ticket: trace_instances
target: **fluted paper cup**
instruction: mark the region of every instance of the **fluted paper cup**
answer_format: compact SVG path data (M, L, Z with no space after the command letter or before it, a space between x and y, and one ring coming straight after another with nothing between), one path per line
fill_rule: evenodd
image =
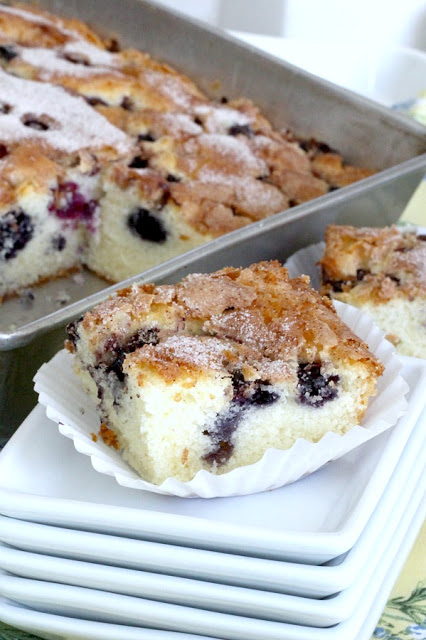
M199 471L191 481L185 482L170 477L158 486L143 480L122 458L119 451L107 446L97 435L100 423L95 404L86 393L72 367L73 356L64 350L55 355L50 362L42 366L35 377L35 389L39 395L39 402L46 407L47 416L58 424L60 433L73 440L76 450L90 457L94 468L101 473L113 476L120 485L167 495L210 498L252 494L280 487L293 482L315 471L327 463L340 457L394 425L407 409L406 395L409 387L400 374L402 365L395 355L393 345L384 339L383 333L364 312L342 303L336 303L336 309L341 319L362 339L369 345L370 349L386 367L378 382L377 394L370 402L361 425L355 426L342 436L329 431L317 444L299 438L289 450L268 449L260 460L254 464L238 468L221 475L216 475L204 470Z

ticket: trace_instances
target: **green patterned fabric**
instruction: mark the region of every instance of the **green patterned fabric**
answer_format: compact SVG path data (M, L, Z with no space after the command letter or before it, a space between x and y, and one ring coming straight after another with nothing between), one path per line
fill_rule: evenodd
M421 581L407 597L401 596L391 597L388 602L372 637L387 640L402 640L409 639L426 640L426 583Z
M7 625L0 623L0 640L29 640L38 638L38 637L24 631L16 629Z

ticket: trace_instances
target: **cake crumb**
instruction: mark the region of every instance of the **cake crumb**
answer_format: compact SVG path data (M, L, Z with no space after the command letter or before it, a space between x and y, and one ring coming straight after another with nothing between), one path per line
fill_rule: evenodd
M74 283L78 285L83 285L85 281L83 274L79 273L78 273L74 275L73 276L72 278Z
M119 451L120 446L116 435L105 423L101 423L100 428L99 435L105 444Z
M90 432L92 433L90 434L93 441L96 442L98 441L98 436L94 432Z

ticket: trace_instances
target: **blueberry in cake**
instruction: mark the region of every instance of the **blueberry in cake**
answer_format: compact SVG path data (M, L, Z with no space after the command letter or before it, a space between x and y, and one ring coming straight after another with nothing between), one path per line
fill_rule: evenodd
M99 174L101 165L127 152L131 147L131 142L124 133L112 125L78 97L70 96L63 88L22 79L0 70L1 101L0 128L0 297L17 289L60 274L80 266L88 236L97 233L100 191Z
M326 243L324 255L320 262L322 269L322 282L321 293L363 309L368 312L402 354L426 358L426 236L392 226L387 228L360 228L332 225L326 230Z
M188 482L201 468L219 474L258 461L269 447L288 449L300 437L316 443L328 430L342 434L361 421L383 368L379 361L339 318L327 298L321 298L310 286L306 276L290 280L286 269L277 262L264 262L245 268L227 268L211 274L192 274L176 285L136 285L122 290L68 326L67 348L74 353L75 369L98 407L104 439L122 450L124 457L145 480L159 484L169 476Z
M145 53L132 49L120 50L116 41L101 38L82 22L62 18L29 6L0 6L0 85L1 90L0 115L0 298L38 281L59 275L83 264L111 282L126 278L223 234L282 211L373 173L371 169L351 167L339 154L323 143L302 140L289 130L276 131L253 103L246 99L212 101L189 79Z

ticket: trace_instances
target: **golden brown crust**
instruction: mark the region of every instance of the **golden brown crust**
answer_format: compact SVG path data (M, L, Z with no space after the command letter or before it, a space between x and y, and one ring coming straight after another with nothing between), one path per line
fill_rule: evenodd
M324 255L320 262L323 272L322 293L344 300L355 298L360 302L369 300L378 303L397 297L412 299L419 296L426 296L426 241L412 232L405 232L394 227L382 228L360 228L332 225L326 231L326 245Z
M99 434L98 434L106 445L118 450L120 449L120 446L117 434L104 423L101 423L100 427Z
M324 180L334 187L343 187L370 176L377 172L373 168L360 168L345 164L342 157L338 154L334 153L321 153L312 158L312 168L315 175Z
M136 327L144 330L157 327L159 343L145 345L126 357L125 367L131 367L143 375L153 369L169 381L190 370L204 371L216 368L225 368L225 362L244 363L247 368L262 372L269 379L288 375L287 362L313 362L325 360L361 362L377 375L382 374L382 366L358 337L340 321L329 300L320 297L309 285L309 280L305 277L290 279L286 269L277 262L263 262L244 269L227 268L212 274L192 274L176 285L157 288L153 285L134 286L120 292L85 315L82 324L94 351L102 357L103 347L113 335L116 344L124 343L128 334L134 332Z

